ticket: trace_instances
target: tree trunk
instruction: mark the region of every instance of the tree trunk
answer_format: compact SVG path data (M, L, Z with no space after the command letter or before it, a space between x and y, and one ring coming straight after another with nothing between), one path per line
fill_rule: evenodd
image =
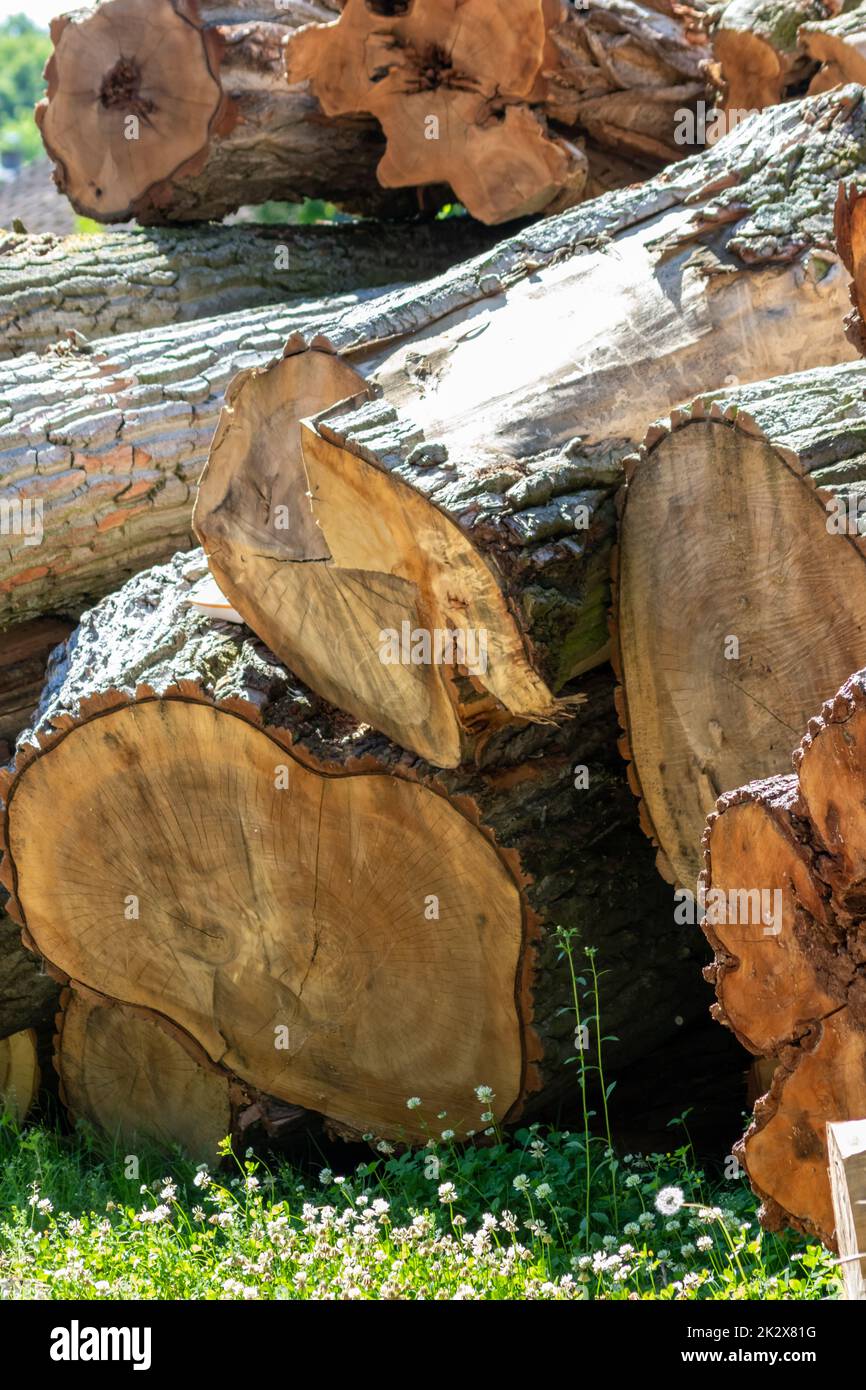
M861 503L866 493L866 364L858 363L780 378L700 399L651 431L639 456L629 461L621 518L617 610L619 661L623 687L622 712L634 786L642 798L644 824L660 848L660 869L683 884L693 885L699 868L699 842L705 818L719 794L749 779L786 771L792 743L812 713L866 657L866 523L861 523Z
M334 201L354 211L370 213L418 210L413 196L386 192L376 181L375 170L384 146L377 124L369 119L325 120L307 86L287 84L283 52L286 37L301 24L333 15L330 0L130 0L108 0L94 8L60 16L51 23L54 51L46 69L47 96L36 108L36 118L60 188L79 213L106 223L134 218L145 223L217 219L245 204L279 200L300 201L306 196Z
M39 1085L40 1072L37 1055L36 1033L29 1029L0 1040L0 1115L9 1114L18 1124L23 1123L34 1101Z
M610 673L598 671L586 681L587 702L563 725L504 730L489 742L479 766L442 774L310 695L243 627L210 621L188 605L189 583L206 569L200 552L139 576L88 614L53 670L40 711L41 750L23 742L16 770L5 777L7 856L3 873L28 942L64 977L122 1003L159 1012L248 1087L324 1116L344 1131L418 1140L447 1126L458 1133L485 1128L474 1087L492 1086L497 1120L538 1112L576 1087L573 984L555 928L572 931L576 971L584 974L583 946L596 946L602 978L602 1026L619 1037L607 1056L614 1072L698 1017L704 1007L697 963L698 935L675 924L670 892L655 873L616 754ZM584 999L586 1061L595 1065L598 1027Z
M712 37L713 61L708 72L721 93L720 107L725 113L758 111L781 102L793 87L804 82L814 71L815 58L798 43L798 32L803 24L807 31L815 27L811 21L823 21L838 10L837 0L733 0L722 11L713 28Z
M355 289L422 280L491 246L494 234L468 219L455 218L441 222L339 226L261 226L149 229L61 239L52 236L0 235L0 359L43 350L74 334L90 340L276 304L291 297L321 298Z
M414 6L369 6L365 0L347 0L338 19L306 27L291 37L287 51L288 76L295 81L309 80L325 114L336 117L366 111L378 117L388 142L377 176L387 188L447 183L475 217L496 224L527 212L557 211L580 200L586 180L586 160L573 139L582 130L627 156L655 163L676 157L675 126L679 113L694 106L704 89L700 63L710 56L694 10L684 5L675 16L626 0L575 8L559 0L515 0L507 8L487 0L429 0Z
M866 1079L863 1067L866 1001L862 971L866 899L866 671L851 677L809 722L809 730L794 756L796 773L753 783L720 799L706 836L706 933L717 957L708 974L717 987L716 1016L749 1047L778 1060L769 1091L756 1105L755 1117L738 1151L763 1202L762 1221L773 1228L787 1223L834 1244L834 1223L827 1169L826 1123L861 1118L866 1110ZM742 911L751 893L750 910Z
M233 385L197 501L194 523L220 586L247 622L294 671L329 700L440 766L457 766L503 721L559 717L570 680L607 658L608 563L614 531L612 499L623 455L663 407L725 382L733 361L743 380L854 356L839 327L845 304L844 276L833 250L830 211L841 170L862 159L863 101L849 92L817 98L744 124L705 154L678 165L637 190L625 190L540 225L442 280L320 323L310 351L296 338L267 372L246 373ZM411 634L441 635L452 630L477 643L471 660L427 661ZM351 393L353 397L311 421L302 416Z

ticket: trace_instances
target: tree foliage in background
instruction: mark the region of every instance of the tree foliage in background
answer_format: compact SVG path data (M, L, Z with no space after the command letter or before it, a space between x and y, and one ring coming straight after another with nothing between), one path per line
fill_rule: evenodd
M19 151L24 162L34 158L42 151L41 141L33 117L33 106L44 95L43 70L51 49L50 38L22 13L9 18L0 25L0 155Z

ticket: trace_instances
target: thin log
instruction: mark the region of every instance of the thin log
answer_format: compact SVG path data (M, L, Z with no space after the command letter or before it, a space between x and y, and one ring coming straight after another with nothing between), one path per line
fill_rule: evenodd
M488 1084L497 1093L489 1108L499 1120L542 1110L574 1087L575 1024L571 976L555 928L574 931L573 951L595 944L604 978L604 1028L619 1035L608 1060L615 1071L699 1016L703 1006L697 961L674 920L670 893L655 874L616 755L609 672L588 678L589 701L564 726L502 731L478 767L441 774L306 692L244 628L207 619L186 602L199 554L145 573L86 615L50 681L38 720L39 748L28 738L5 785L8 854L3 872L28 941L61 975L126 1004L157 1010L248 1086L328 1118L347 1131L421 1140L434 1128L483 1129L475 1087ZM596 1025L590 1021L588 1061L595 1057ZM632 950L640 931L640 968Z
M261 226L148 229L61 238L50 235L0 234L0 359L43 350L64 340L92 340L251 309L299 298L322 298L352 290L422 280L491 246L493 234L467 218L451 218L442 222L324 226Z
M742 124L726 139L647 184L554 218L441 281L347 314L339 324L320 323L315 337L295 338L268 371L253 370L233 384L203 479L193 521L219 584L239 613L285 662L324 697L441 766L456 766L503 721L560 717L570 681L607 657L608 559L613 541L612 489L621 477L620 460L661 406L724 383L734 360L741 380L854 356L839 328L845 293L829 226L838 169L861 155L852 147L863 131L862 94L850 91L817 98ZM404 632L484 634L486 661L430 663L405 657ZM298 428L301 412L352 396ZM388 633L400 636L400 660L382 655Z

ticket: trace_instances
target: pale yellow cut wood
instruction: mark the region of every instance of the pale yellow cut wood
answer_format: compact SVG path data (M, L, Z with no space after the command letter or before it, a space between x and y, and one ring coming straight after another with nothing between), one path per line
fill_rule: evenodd
M181 1147L193 1161L216 1163L218 1144L232 1132L232 1109L229 1078L213 1067L200 1064L156 1019L147 1019L114 1001L72 990L64 1003L56 1062L65 1103L76 1120L80 1118L129 1147L142 1142Z
M7 836L25 928L41 953L66 975L103 994L164 1013L229 1070L261 1091L364 1131L422 1139L428 1122L406 1107L408 1097L422 1093L425 1118L443 1109L457 1134L477 1125L476 1085L492 1086L497 1117L504 1116L520 1094L523 1056L515 987L523 939L523 908L514 877L488 839L443 796L398 777L325 774L306 767L266 732L228 710L183 698L146 698L80 722L19 774L9 795ZM59 786L67 789L63 818L55 814ZM434 895L439 916L425 912Z
M828 529L828 512L814 487L787 464L768 442L722 422L697 421L666 435L636 470L629 484L620 545L619 639L626 696L630 748L653 833L679 882L692 885L698 872L700 836L705 819L719 794L748 780L782 772L790 766L790 752L813 713L866 658L866 563L857 545Z
M0 1112L8 1112L16 1122L23 1122L32 1106L39 1086L40 1074L37 1057L35 1030L27 1029L0 1039Z

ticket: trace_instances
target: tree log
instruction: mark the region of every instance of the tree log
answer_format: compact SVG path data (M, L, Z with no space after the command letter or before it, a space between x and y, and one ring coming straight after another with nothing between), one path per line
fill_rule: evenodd
M38 1090L40 1073L37 1056L36 1033L32 1030L25 1030L0 1040L0 1115L7 1113L18 1123L22 1123L30 1110Z
M508 8L483 0L420 0L400 6L371 6L364 0L348 0L337 19L308 26L292 36L286 49L289 80L309 80L325 114L335 117L369 111L380 121L388 146L376 173L385 188L447 183L475 217L493 224L530 212L554 212L581 200L587 177L586 157L573 138L580 129L629 156L657 162L677 157L674 130L676 112L693 105L704 90L699 65L710 55L686 5L676 17L628 0L613 0L576 9L562 0L516 0Z
M639 455L627 462L618 557L618 666L622 679L622 714L633 783L642 800L644 824L660 848L659 865L665 875L692 886L698 873L701 827L717 796L753 775L763 777L786 770L796 732L866 654L866 522L861 527L861 508L866 490L866 364L857 363L780 378L699 399L651 431Z
M862 5L853 6L849 3L842 7L843 13L824 19L813 20L803 24L798 32L799 46L811 60L822 65L810 84L810 92L825 91L840 83L856 81L861 83L866 77L866 11Z
M249 1087L327 1117L345 1130L418 1140L435 1128L482 1129L474 1087L490 1084L497 1095L490 1108L500 1120L541 1110L576 1087L573 987L554 929L572 929L580 970L583 945L598 947L604 1029L619 1037L607 1056L614 1071L700 1016L703 1005L697 958L699 936L675 925L671 894L655 873L616 753L611 674L600 670L587 679L588 701L564 725L501 730L476 768L440 773L307 693L244 628L207 619L186 603L191 580L206 569L200 552L139 576L88 613L52 670L38 719L38 747L28 738L5 782L7 854L2 871L27 940L61 976L123 1003L158 1011ZM596 1061L597 1024L589 1018L589 1064ZM410 1111L405 1102L417 1094L424 1106Z
M804 82L815 71L815 63L798 43L799 27L812 28L811 21L823 21L839 11L841 0L733 0L721 12L712 29L713 62L708 72L721 94L721 107L724 112L760 111L782 101L791 89Z
M0 359L40 351L74 334L90 340L276 304L292 297L317 298L362 288L422 280L491 246L493 234L469 219L455 218L440 222L337 226L262 226L149 229L64 238L0 233Z
M860 1118L866 1110L866 1079L863 1062L866 1004L862 970L866 940L866 672L860 670L826 703L794 754L795 773L753 783L720 799L705 838L706 933L717 959L709 971L719 1001L713 1012L750 1048L779 1060L768 1094L757 1103L754 1120L737 1150L762 1201L762 1221L773 1228L788 1223L834 1245L834 1222L827 1168L826 1123ZM730 907L755 889L778 895L772 928Z
M168 1147L179 1145L192 1160L214 1164L219 1142L240 1132L240 1114L250 1106L249 1096L202 1052L189 1037L144 1010L135 1010L82 988L64 990L55 1041L55 1064L60 1080L61 1099L74 1120L82 1120L131 1146L144 1142Z
M107 0L94 8L60 16L50 25L54 50L46 69L47 96L35 109L46 150L55 163L55 180L80 214L108 223L134 218L143 223L218 219L245 203L325 197L359 213L417 211L413 197L384 191L374 176L384 145L375 121L361 118L325 121L307 86L287 84L283 53L284 40L299 25L334 14L333 0Z
M248 372L232 386L197 500L194 523L218 582L237 611L290 668L324 697L440 766L457 766L503 721L559 717L569 681L607 657L608 564L613 535L612 487L620 480L620 460L661 406L724 383L734 362L741 380L854 356L839 328L845 294L829 222L839 169L862 157L863 95L847 89L744 123L710 150L665 172L640 189L613 194L541 225L439 281L321 324L308 352L296 337L269 370ZM446 634L450 630L485 638L485 661L428 662L407 654L402 633ZM383 664L383 633L401 637L399 659ZM302 414L351 394L351 398L296 430Z

